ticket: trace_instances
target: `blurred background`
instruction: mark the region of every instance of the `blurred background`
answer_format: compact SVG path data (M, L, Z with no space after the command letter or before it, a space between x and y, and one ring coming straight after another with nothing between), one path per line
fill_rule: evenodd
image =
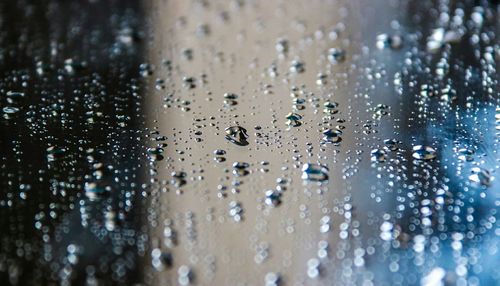
M497 62L500 54L497 1L422 0L206 1L200 0L178 1L46 1L3 1L0 6L0 285L491 285L498 285L499 235L498 211L500 190L497 178L500 120Z

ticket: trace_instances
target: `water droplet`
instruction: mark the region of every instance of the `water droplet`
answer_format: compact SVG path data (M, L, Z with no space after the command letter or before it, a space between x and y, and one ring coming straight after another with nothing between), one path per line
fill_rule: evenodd
M289 44L288 40L284 39L280 38L282 39L278 39L275 46L277 52L280 53L285 54L287 53L289 48Z
M293 112L288 114L287 113L286 118L287 119L286 123L288 126L297 127L302 125L301 118L302 120L302 116L300 114L294 113Z
M189 49L185 49L182 51L182 55L183 59L190 61L193 59L193 50L188 48Z
M171 254L167 252L163 251L162 251L158 248L154 248L151 252L152 264L154 268L158 271L161 271L165 269L165 267L169 267L171 266L173 262L173 258Z
M381 224L380 229L380 238L385 241L389 241L393 239L393 233L394 225L391 223L387 221L385 221Z
M376 47L379 49L387 49L385 48L397 49L401 48L403 43L403 39L400 35L396 35L388 36L390 35L383 33L385 34L381 34L377 35L376 40Z
M80 62L75 60L71 58L69 58L64 61L64 68L67 74L68 73L70 75L74 75L76 72L84 69L87 67L87 63L85 62Z
M231 142L237 145L241 146L245 146L249 144L247 140L249 137L245 128L238 126L232 126L225 129L226 134L225 138Z
M162 154L164 151L164 149L160 147L154 147L152 148L148 148L147 151L149 158L152 161L160 161L164 158Z
M327 82L327 75L323 73L318 73L317 75L316 84L322 86L320 85L325 85Z
M345 59L345 51L341 49L333 48L332 48L328 50L328 60L333 64L340 63L338 62L343 62Z
M412 154L413 158L417 159L418 160L431 160L435 158L436 157L436 153L435 149L429 146L419 145L413 147L413 152Z
M302 178L303 180L314 181L322 182L328 180L328 173L329 171L327 167L319 164L317 164L307 163L303 165L302 170Z
M457 151L458 155L458 159L461 161L471 161L473 160L474 150L469 149L465 148L462 148Z
M234 162L232 166L233 168L233 174L236 176L245 176L249 174L249 172L247 169L249 166L249 164L245 162Z
M335 102L328 101L323 104L323 113L331 115L338 113L338 109L337 108L339 104L336 102Z
M313 279L319 277L320 273L320 266L321 264L318 258L312 258L307 261L307 274L309 278Z
M16 107L7 106L3 108L3 112L6 114L12 114L17 113L20 109Z
M339 130L327 129L322 132L323 136L322 141L321 139L321 144L336 143L338 143L342 141L342 138L339 136L343 133Z
M196 87L196 79L193 77L183 77L183 79L182 79L184 87L189 88L187 89L192 89Z
M399 149L398 145L398 141L394 139L386 139L385 141L384 139L385 148L390 151L397 151Z
M238 96L239 95L232 93L225 93L223 97L224 97L224 104L227 106L233 106L237 104L236 98L237 100Z
M457 30L448 30L448 31L443 28L438 28L434 29L432 33L427 39L426 47L428 52L432 53L436 53L442 48L444 44L449 43L456 43L460 41L464 33Z
M221 149L215 149L217 150L213 150L215 151L213 152L215 156L214 160L220 163L225 161L226 159L227 158L223 157L226 153L226 151Z
M181 285L187 285L191 284L194 275L190 267L185 265L183 265L179 267L177 272L179 276L178 279L178 283Z
M185 172L179 171L175 171L171 173L172 177L171 184L178 188L181 187L187 183L186 178L187 174Z
M295 73L301 73L305 72L305 64L301 61L296 60L292 61L290 68L289 67L290 72Z
M386 161L386 153L384 150L380 149L373 149L371 152L371 161L374 162L381 163Z
M280 285L280 273L270 272L265 275L265 286L275 286Z
M243 216L243 209L241 203L240 203L236 201L231 201L229 204L229 216L232 217L235 222L239 222L243 219L242 214Z
M493 178L488 170L479 167L475 167L471 169L472 174L469 176L469 180L473 183L482 186L486 187L490 185Z
M225 162L226 160L226 158L225 157L217 156L218 157L214 157L214 160L219 163Z
M101 198L107 193L106 188L99 186L99 184L95 182L86 182L85 184L84 191L85 189L85 194L92 202Z
M47 158L48 162L52 162L59 158L63 157L66 150L63 148L61 148L59 149L53 146L47 148Z
M374 109L373 119L377 119L379 120L383 117L389 114L388 109L389 111L389 106L384 104L378 104Z
M277 206L281 203L281 192L277 190L267 190L265 194L266 198L265 199L265 203L270 206L276 207Z
M438 267L431 269L430 273L423 277L420 284L423 286L430 286L445 285L445 281L444 280L446 276L446 272L443 268L439 267Z
M13 91L7 91L6 95L9 97L14 98L16 98L25 97L25 93L21 92Z

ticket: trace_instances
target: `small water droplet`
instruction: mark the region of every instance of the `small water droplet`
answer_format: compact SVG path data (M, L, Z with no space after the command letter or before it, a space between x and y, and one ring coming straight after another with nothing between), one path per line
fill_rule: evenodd
M345 59L345 51L341 49L336 48L332 48L328 50L328 60L333 64L340 63L338 62L343 62Z
M249 166L249 164L245 162L234 162L232 166L233 168L233 174L236 176L245 176L249 174L249 172L247 169Z
M379 49L387 49L385 48L397 49L401 48L403 43L403 38L399 35L394 35L388 36L390 35L383 33L385 34L381 34L377 35L376 40L376 47Z
M412 154L413 158L417 159L418 160L425 160L425 161L434 159L436 157L436 153L435 149L429 146L419 145L413 147L413 152Z
M338 143L342 141L342 138L339 136L343 133L339 130L327 129L322 132L323 136L322 141L321 139L321 144L336 143Z
M294 113L293 112L288 114L287 113L286 118L287 119L286 123L288 126L297 127L302 125L301 118L302 120L302 116L300 114Z
M265 203L270 206L276 207L277 206L281 203L281 192L277 190L267 190L265 194L266 198L265 199Z
M295 73L301 73L305 72L305 64L301 61L296 60L292 61L290 68L289 67L290 72Z
M458 159L461 161L471 161L473 160L474 150L469 149L465 148L462 148L457 151L458 155Z
M12 114L17 113L20 109L16 107L7 106L3 108L3 112L6 114Z
M383 117L387 115L389 115L389 106L384 104L379 104L374 108L373 119L375 119L379 120Z
M181 171L175 171L171 173L172 177L171 184L178 188L181 187L187 183L186 178L187 174L185 172Z
M385 141L384 139L385 148L390 151L397 151L399 149L398 145L398 141L394 139L386 139Z
M472 174L469 176L469 180L473 183L482 186L486 187L490 185L493 178L488 170L479 167L475 167L471 169Z
M386 161L386 153L384 150L380 149L373 149L371 152L371 161L374 162L381 163Z
M98 200L103 197L107 192L105 188L100 186L99 185L98 183L94 182L86 182L85 184L84 191L85 189L85 194L89 200L93 201Z
M302 178L303 180L314 181L322 182L328 180L328 173L329 171L327 167L319 164L317 164L307 163L303 165L302 170Z
M149 158L152 161L160 161L164 158L162 154L164 151L164 149L160 147L154 147L152 148L148 148L147 151Z
M232 217L235 222L240 222L243 218L243 209L241 203L240 203L236 201L231 201L229 204L229 216Z
M289 44L288 40L281 38L277 40L275 47L277 52L280 53L285 54L287 53L289 48Z

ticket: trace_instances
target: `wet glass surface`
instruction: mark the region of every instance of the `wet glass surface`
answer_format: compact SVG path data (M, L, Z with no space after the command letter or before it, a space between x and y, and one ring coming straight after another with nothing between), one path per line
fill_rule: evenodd
M496 178L499 166L500 111L497 66L500 55L498 8L497 1L367 1L337 0L287 1L10 1L0 2L0 285L498 285L500 184Z

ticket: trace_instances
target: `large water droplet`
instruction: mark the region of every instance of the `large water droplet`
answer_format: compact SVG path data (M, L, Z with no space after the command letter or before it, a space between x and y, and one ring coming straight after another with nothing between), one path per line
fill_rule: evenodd
M231 142L237 145L241 146L245 146L249 144L247 140L249 137L245 128L238 126L232 126L225 129L226 134L225 138Z

